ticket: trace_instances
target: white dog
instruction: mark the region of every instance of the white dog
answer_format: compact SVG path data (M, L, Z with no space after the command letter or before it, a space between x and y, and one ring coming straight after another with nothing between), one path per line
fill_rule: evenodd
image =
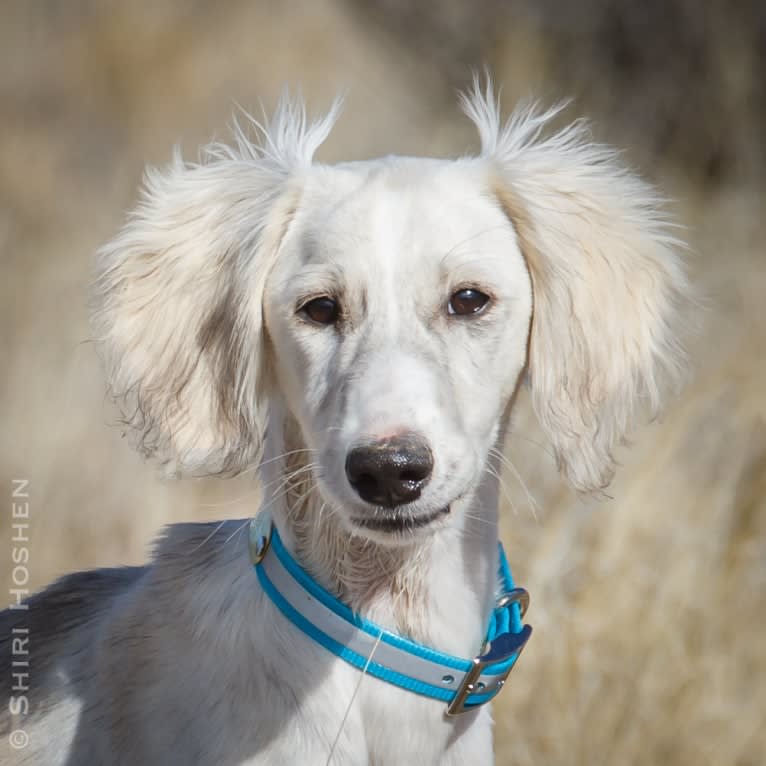
M308 124L303 107L286 98L255 144L238 131L236 146L212 145L199 165L176 159L166 170L148 172L144 195L120 234L100 252L94 316L109 381L141 450L175 472L229 474L260 465L264 503L251 535L252 565L241 523L180 525L167 531L149 567L72 574L31 599L29 611L6 611L2 618L4 640L28 628L34 668L26 718L30 741L19 762L48 765L492 764L490 705L530 632L519 622L525 599L498 562L497 505L501 452L516 388L528 377L534 406L566 479L580 492L601 491L613 475L613 453L639 409L658 407L663 373L678 371L677 312L689 288L656 192L621 168L611 150L592 144L579 122L545 138L545 125L555 113L521 110L503 125L493 94L476 84L462 105L481 133L481 155L451 160L396 157L328 166L311 161L337 114ZM6 645L2 655L2 684L11 679Z

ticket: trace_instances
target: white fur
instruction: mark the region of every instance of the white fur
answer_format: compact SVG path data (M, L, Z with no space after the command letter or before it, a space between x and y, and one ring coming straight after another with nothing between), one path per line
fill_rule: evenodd
M482 137L482 154L453 161L396 157L332 166L312 164L312 154L330 130L335 114L310 125L301 106L285 101L255 144L238 128L236 147L212 146L197 165L175 159L167 170L149 172L143 199L121 233L101 252L95 294L95 326L112 388L141 449L173 470L231 474L261 463L265 499L290 549L323 585L378 623L456 655L478 653L496 592L497 463L516 389L527 369L536 408L568 480L580 491L599 491L612 476L613 454L642 402L652 411L659 402L660 374L679 369L676 310L688 287L657 194L620 167L613 152L592 144L580 123L544 138L552 112L520 111L503 125L493 96L476 85L463 104ZM354 764L491 764L490 710L448 720L441 705L367 677L354 697L361 676L298 633L258 590L241 541L227 547L178 530L160 547L154 564L103 629L117 640L140 628L140 666L105 655L98 671L113 684L131 678L115 728L90 735L113 763L323 763ZM344 461L351 446L407 430L426 438L434 457L434 472L421 497L405 509L413 518L449 506L451 511L423 529L397 535L366 532L353 520L379 512L359 499L344 475ZM332 294L344 308L339 328L311 326L297 311L308 297ZM493 298L487 312L467 320L447 314L451 293L475 285ZM180 654L172 648L180 635L186 642Z

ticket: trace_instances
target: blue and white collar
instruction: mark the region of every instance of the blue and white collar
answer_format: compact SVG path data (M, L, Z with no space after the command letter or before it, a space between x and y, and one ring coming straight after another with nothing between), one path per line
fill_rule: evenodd
M288 553L269 515L262 512L250 524L250 553L261 587L286 618L305 634L341 659L368 674L409 691L447 703L447 715L456 715L487 703L499 693L532 632L532 627L521 623L530 599L526 591L515 587L503 548L500 543L498 572L504 591L497 601L487 633L485 652L471 659L446 654L393 633L358 615L319 585Z

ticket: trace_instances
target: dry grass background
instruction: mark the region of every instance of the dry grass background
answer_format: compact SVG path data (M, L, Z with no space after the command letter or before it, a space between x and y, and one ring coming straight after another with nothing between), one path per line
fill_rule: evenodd
M572 113L592 116L598 136L625 147L628 160L662 185L689 231L692 275L708 300L700 334L690 343L695 376L663 420L638 432L607 503L583 503L560 483L524 401L507 451L530 490L534 505L509 472L503 533L517 574L533 594L534 640L496 709L498 764L673 764L762 766L766 761L766 259L765 249L766 12L762 3L626 2L433 2L316 0L312 2L143 2L11 0L0 7L0 420L0 479L8 497L0 523L1 547L9 552L10 479L29 478L33 519L30 570L36 587L69 569L141 561L160 525L177 520L246 516L253 511L255 488L243 480L164 483L124 445L103 397L103 383L87 333L85 298L92 253L117 227L131 202L145 162L161 163L178 140L190 156L212 134L224 135L234 99L245 106L272 105L283 83L300 84L314 108L326 107L339 86L350 89L345 115L320 157L329 161L387 153L452 154L475 147L475 138L454 104L453 90L466 82L471 66L490 64L509 107L519 96L577 97ZM4 582L10 582L10 558L3 565Z

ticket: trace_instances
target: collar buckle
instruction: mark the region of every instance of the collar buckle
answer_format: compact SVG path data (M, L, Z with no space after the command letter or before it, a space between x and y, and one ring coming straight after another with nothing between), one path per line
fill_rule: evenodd
M456 716L479 707L489 702L499 693L517 662L532 632L530 625L524 625L519 633L504 632L492 639L485 653L473 658L471 667L465 675L454 697L447 707L446 714L450 716ZM513 588L498 599L498 608L510 609L514 604L518 604L521 617L526 613L529 603L529 594L524 588ZM491 687L482 685L479 680L488 666L509 663L504 671L497 675L497 679ZM482 695L480 700L466 704L472 695Z

